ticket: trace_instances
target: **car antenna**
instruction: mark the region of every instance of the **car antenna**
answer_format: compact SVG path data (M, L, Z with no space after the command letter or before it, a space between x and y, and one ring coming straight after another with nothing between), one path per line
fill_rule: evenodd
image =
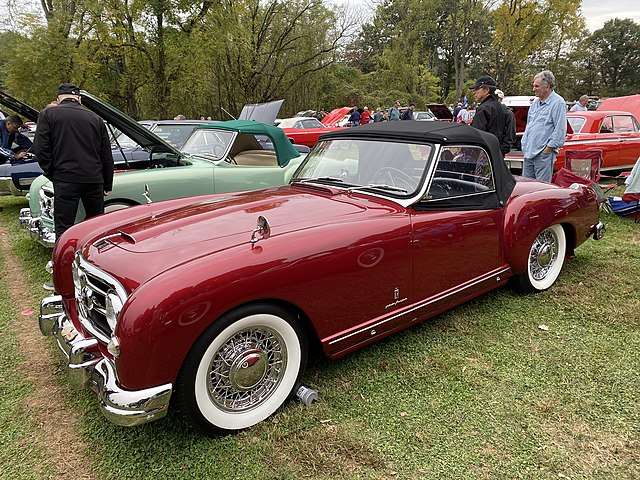
M220 108L224 111L223 112L230 116L233 120L237 120L234 116L227 111L224 107L222 107Z

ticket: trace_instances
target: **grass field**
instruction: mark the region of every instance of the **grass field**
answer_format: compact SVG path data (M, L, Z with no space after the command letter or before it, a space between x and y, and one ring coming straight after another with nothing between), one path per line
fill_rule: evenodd
M47 375L30 377L31 358L26 358L27 346L20 344L26 324L37 332L37 314L21 315L28 306L37 309L49 253L17 227L17 210L26 203L24 199L0 197L0 228L6 235L0 268L6 269L10 254L20 267L20 275L4 275L0 287L0 444L0 477L12 479L75 478L122 479L237 479L249 477L271 479L638 479L640 470L640 224L603 214L608 233L603 241L589 241L578 249L576 258L568 262L555 287L539 295L520 296L507 286L337 361L312 360L304 380L319 391L320 400L308 408L292 402L266 422L233 436L207 438L189 430L176 415L130 430L110 424L100 415L95 398L88 392L69 389L52 340L41 337L41 359ZM53 387L63 406L53 419L36 414L30 403ZM54 425L64 429L68 423L72 440L61 441ZM17 291L28 305L12 304ZM65 454L65 449L74 449L75 456Z

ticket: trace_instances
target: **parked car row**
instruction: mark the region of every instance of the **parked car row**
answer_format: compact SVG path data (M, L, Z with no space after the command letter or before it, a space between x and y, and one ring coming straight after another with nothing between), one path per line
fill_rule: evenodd
M279 128L249 120L235 120L225 122L190 124L183 129L190 132L180 151L155 134L165 131L163 122L154 122L150 130L89 93L82 91L81 95L83 104L113 125L135 145L122 150L123 158L129 158L127 169L115 171L111 194L105 198L105 211L112 211L147 202L185 197L208 193L227 192L260 188L287 183L305 155L298 152ZM55 241L53 193L53 184L42 175L33 181L30 190L29 207L20 210L20 224L30 232L31 236L45 246L52 247ZM78 211L76 222L83 220L86 214L81 206ZM273 150L263 148L265 138L270 140L269 144Z

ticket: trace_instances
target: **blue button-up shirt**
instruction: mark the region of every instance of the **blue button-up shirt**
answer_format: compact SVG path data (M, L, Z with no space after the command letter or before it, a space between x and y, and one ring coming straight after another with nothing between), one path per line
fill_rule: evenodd
M547 146L557 152L560 147L564 144L566 136L566 113L567 107L564 99L553 90L548 98L543 103L539 98L534 101L529 109L526 128L521 142L523 153L525 158L532 158L539 154Z

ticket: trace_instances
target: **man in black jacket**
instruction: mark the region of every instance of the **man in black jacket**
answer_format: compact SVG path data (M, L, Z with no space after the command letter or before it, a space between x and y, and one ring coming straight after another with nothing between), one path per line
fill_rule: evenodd
M475 101L479 104L477 108L471 124L472 127L491 133L497 137L501 145L501 151L503 142L507 113L496 97L495 92L497 86L495 80L489 76L481 76L470 88L474 90L473 95Z
M34 147L39 163L46 177L54 183L54 218L56 239L60 238L64 232L74 224L79 201L83 203L87 218L104 213L104 196L109 194L112 188L114 167L108 134L104 122L99 116L82 106L79 88L69 83L63 83L58 89L58 105L48 107L41 112L38 118Z
M513 110L505 105L503 104L504 97L504 93L502 90L496 89L495 93L500 103L505 110L506 114L505 120L505 124L502 141L501 142L501 149L503 156L510 152L516 142L516 131L515 116Z

